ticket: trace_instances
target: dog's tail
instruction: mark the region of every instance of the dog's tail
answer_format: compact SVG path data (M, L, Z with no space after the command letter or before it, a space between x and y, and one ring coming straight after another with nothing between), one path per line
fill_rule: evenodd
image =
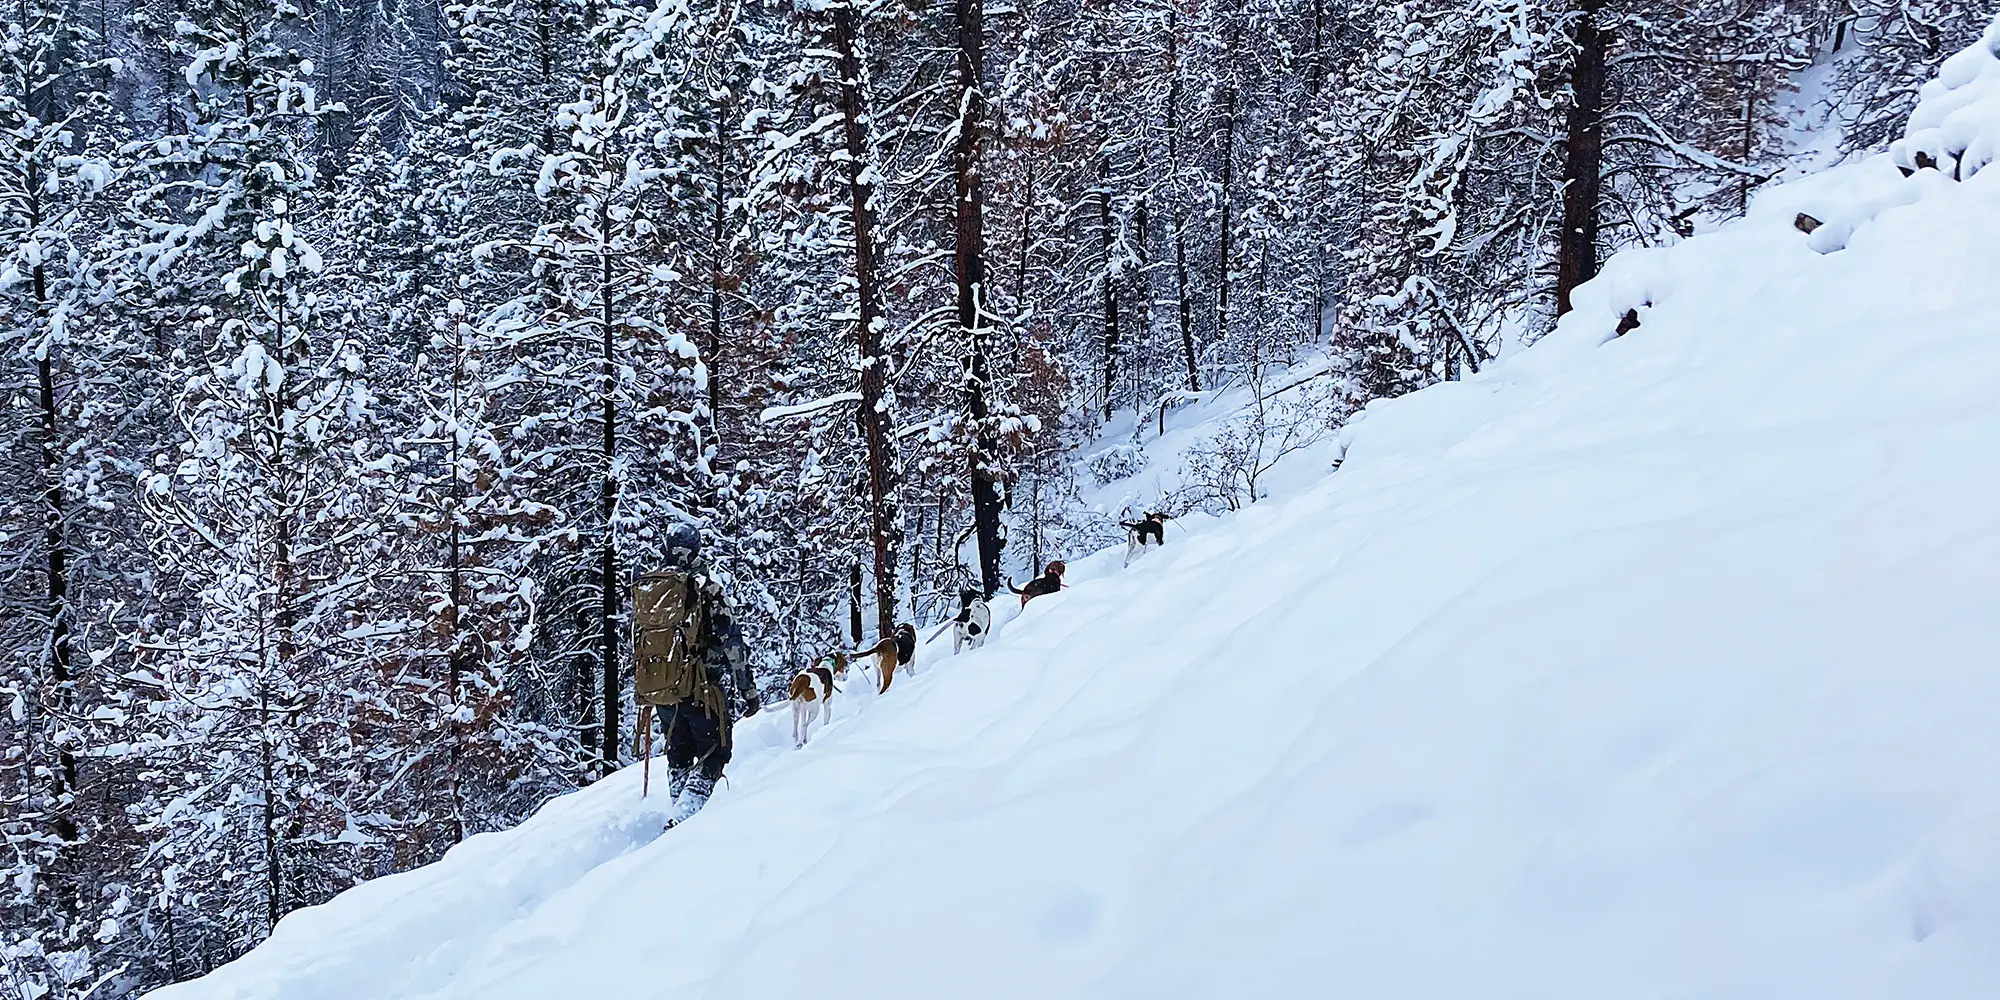
M1010 577L1005 580L1010 591L1015 594L1019 595L1024 593L1021 588L1014 583Z

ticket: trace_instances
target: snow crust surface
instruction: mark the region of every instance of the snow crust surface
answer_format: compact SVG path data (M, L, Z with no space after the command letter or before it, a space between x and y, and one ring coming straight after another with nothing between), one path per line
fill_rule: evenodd
M2000 990L2000 252L2000 171L1903 175L1885 155L1767 191L1745 220L1672 248L1617 256L1550 337L1477 377L1372 406L1354 426L1340 471L1218 522L1198 523L1124 571L1117 549L1072 562L1073 588L1003 620L985 649L950 658L946 635L880 700L851 682L832 726L794 753L785 705L742 723L728 787L696 818L663 836L663 800L640 800L637 768L551 803L523 827L473 838L433 866L372 882L284 920L268 943L203 979L156 992L161 1000L939 997L1742 998L1983 998ZM1792 227L1801 210L1827 221L1825 237ZM1628 308L1641 327L1612 337Z

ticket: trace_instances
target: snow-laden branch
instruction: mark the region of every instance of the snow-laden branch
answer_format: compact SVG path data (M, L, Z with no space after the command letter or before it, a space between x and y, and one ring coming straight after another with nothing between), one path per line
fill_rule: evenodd
M791 418L810 415L844 404L858 402L863 398L860 392L843 392L805 403L781 406L768 407L760 411L759 418L760 423L768 424Z
M1622 111L1605 115L1603 120L1626 119L1636 122L1650 132L1651 136L1626 135L1615 137L1616 141L1648 141L1690 162L1712 169L1735 173L1759 180L1769 179L1771 174L1748 165L1718 157L1675 139L1649 115L1641 111ZM1614 139L1606 139L1606 145L1610 145Z

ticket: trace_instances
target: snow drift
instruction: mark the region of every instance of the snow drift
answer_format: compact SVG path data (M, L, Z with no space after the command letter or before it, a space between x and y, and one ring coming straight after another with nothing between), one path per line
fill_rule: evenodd
M283 921L267 944L204 979L158 992L162 1000L641 997L983 997L1988 998L2000 995L2000 568L2000 171L1901 170L1887 155L1766 192L1745 221L1669 249L1618 256L1551 337L1477 378L1368 408L1339 471L1298 493L1187 533L1123 572L1113 551L1074 562L1076 586L1008 621L986 649L948 660L936 644L885 699L838 702L842 720L794 753L784 707L743 723L730 784L701 816L665 836L632 771L551 804L522 828L474 838L434 866L371 883ZM1959 152L1988 148L1997 133L1951 133L1995 106L1963 100L1937 118ZM1938 89L1993 79L1994 33ZM1828 223L1811 237L1792 225L1799 211ZM1627 309L1641 326L1612 338Z

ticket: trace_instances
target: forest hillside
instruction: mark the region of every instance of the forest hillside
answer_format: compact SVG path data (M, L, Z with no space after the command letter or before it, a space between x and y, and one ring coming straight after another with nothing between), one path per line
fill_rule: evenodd
M514 952L580 983L586 937L612 974L715 993L789 981L764 932L813 913L909 929L905 989L969 968L945 933L967 919L1025 950L976 985L1204 994L1299 973L1291 933L1343 941L1340 972L1430 986L1486 957L1538 971L1557 932L1604 940L1567 970L1576 995L1636 973L1637 948L1794 935L1686 970L1740 986L1810 952L1835 995L1904 960L1968 989L1990 970L1951 936L1979 932L1981 735L1954 713L1990 702L1963 657L1980 647L1989 537L1969 498L1988 495L1993 127L1991 5L1942 0L1091 0L703 0L19 0L0 25L0 1000L110 1000L216 972L192 993L307 991L330 946L295 927L350 928L349 963L394 992L473 988ZM708 813L666 839L630 791L635 735L630 587L690 534L743 642L742 753ZM862 704L801 755L772 734L791 674L811 657L943 621L963 587L999 596L996 642ZM718 952L633 963L625 938L667 907L698 907ZM1072 588L1008 621L1004 589L1058 559L1073 564ZM1124 518L1173 514L1166 548L1117 573ZM813 960L830 983L886 978L879 953ZM383 903L400 885L439 892L401 924ZM393 962L389 936L439 947L424 966ZM503 849L540 874L466 873ZM807 955L846 943L817 918Z

